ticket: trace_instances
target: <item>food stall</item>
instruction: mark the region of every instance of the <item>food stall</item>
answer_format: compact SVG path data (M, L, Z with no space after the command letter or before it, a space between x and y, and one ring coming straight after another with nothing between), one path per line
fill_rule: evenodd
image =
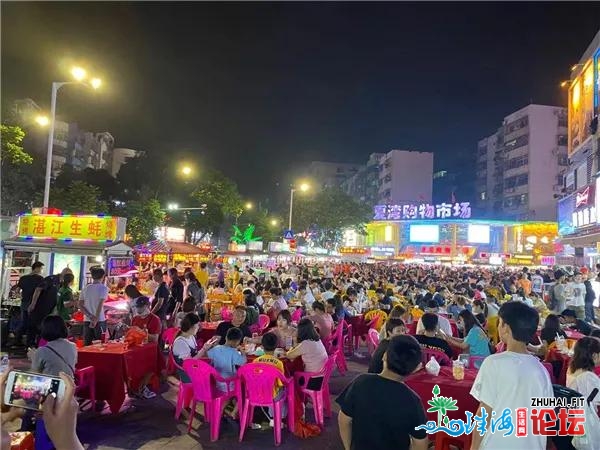
M149 271L153 268L158 267L176 267L181 273L186 267L190 267L194 270L198 269L201 262L208 262L211 249L210 244L204 243L198 246L185 242L157 239L147 243L135 246L134 248L137 261L141 267L141 272Z

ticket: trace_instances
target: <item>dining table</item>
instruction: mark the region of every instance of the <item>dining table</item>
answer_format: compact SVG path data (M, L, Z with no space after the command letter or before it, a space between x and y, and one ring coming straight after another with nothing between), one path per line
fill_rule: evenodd
M405 378L404 382L419 396L426 411L431 407L427 402L434 397L433 391L436 384L440 389L439 395L446 397L450 397L456 401L457 410L448 410L447 415L450 420L465 420L465 411L476 413L479 405L479 401L472 397L470 392L478 372L476 369L464 369L464 378L461 380L455 380L452 373L452 368L441 366L438 376L430 374L424 369L412 374ZM431 412L426 412L428 421L437 421L437 413Z
M214 321L210 322L200 322L200 329L196 336L198 340L200 340L204 343L211 339L215 334L217 328L221 321Z
M109 405L111 411L114 415L119 412L125 400L126 392L134 392L139 390L142 379L148 374L152 374L151 382L153 390L158 390L159 371L160 369L158 344L153 342L137 346L132 346L119 342L110 342L103 344L97 344L78 348L78 356L77 369L91 366L95 369L95 388L97 400L105 400Z

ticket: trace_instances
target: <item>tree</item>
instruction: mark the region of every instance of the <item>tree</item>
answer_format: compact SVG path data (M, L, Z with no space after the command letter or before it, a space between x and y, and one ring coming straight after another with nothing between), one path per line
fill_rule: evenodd
M194 244L198 243L208 234L217 233L227 218L239 216L243 210L243 203L235 183L220 172L215 170L208 170L203 178L191 195L190 200L193 207L200 207L205 204L203 211L192 211L186 215L185 222L185 227L188 235L195 235Z
M49 205L53 207L61 210L65 213L82 214L93 214L108 213L109 208L107 203L100 199L101 195L101 191L98 187L90 185L82 181L74 181L66 188L52 187L50 190L50 198Z
M6 162L18 165L19 164L31 164L33 160L32 156L25 152L22 146L22 143L25 136L25 132L20 127L16 126L1 124L0 127L1 152L0 159L3 169Z
M248 244L249 242L253 242L262 241L262 238L254 235L255 227L253 224L249 224L243 231L236 225L233 225L233 231L234 233L230 239L230 241L239 244Z
M43 188L43 176L44 170L43 163L39 158L34 158L23 149L22 144L25 134L20 127L2 124L0 130L1 151L0 158L0 163L2 171L1 182L1 197L0 201L2 214L12 215L32 209L34 194Z
M140 201L134 200L127 202L124 210L124 214L127 219L127 233L131 241L136 244L144 243L152 240L156 238L154 230L164 224L165 214L161 209L158 200L152 199L145 201Z
M318 192L312 196L307 197L299 196L294 200L293 220L294 228L299 231L304 231L307 235L307 241L312 242L319 246L332 248L340 242L344 229L353 229L358 232L364 234L366 224L370 219L371 210L368 206L359 202L339 189L329 188Z
M262 242L270 242L280 240L282 236L282 231L281 220L278 216L271 215L267 209L257 208L252 210L243 212L245 213L239 217L239 227L246 226L252 223L255 227L254 233L257 235L262 237ZM273 220L275 220L276 225L273 225Z

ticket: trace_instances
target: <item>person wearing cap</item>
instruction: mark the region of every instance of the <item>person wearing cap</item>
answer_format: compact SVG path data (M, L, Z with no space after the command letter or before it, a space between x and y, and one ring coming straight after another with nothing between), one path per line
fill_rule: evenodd
M150 301L148 297L144 296L136 297L134 304L134 316L131 325L147 331L148 335L148 342L157 342L161 331L161 323L160 318L151 312L150 307Z
M147 332L148 336L148 342L158 342L161 331L161 322L159 317L152 313L150 307L151 303L149 298L145 296L139 296L134 303L134 317L132 321L132 327L137 327ZM144 375L141 380L138 392L135 393L136 396L147 399L152 399L157 395L148 388L148 384L154 373L151 372Z
M564 309L561 314L562 321L566 324L572 329L577 331L585 335L590 335L592 331L592 326L583 320L577 318L575 311L571 309Z

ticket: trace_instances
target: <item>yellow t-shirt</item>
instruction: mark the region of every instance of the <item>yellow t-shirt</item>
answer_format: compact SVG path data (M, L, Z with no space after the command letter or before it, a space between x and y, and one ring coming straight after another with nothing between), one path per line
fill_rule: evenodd
M285 374L284 370L284 366L281 360L280 360L273 355L265 354L258 357L253 361L256 363L261 363L273 365L283 374ZM274 398L278 395L281 388L284 384L279 380L277 380L275 385L273 394Z
M207 287L209 276L208 272L205 270L200 269L197 273L196 276L201 285L205 290Z

